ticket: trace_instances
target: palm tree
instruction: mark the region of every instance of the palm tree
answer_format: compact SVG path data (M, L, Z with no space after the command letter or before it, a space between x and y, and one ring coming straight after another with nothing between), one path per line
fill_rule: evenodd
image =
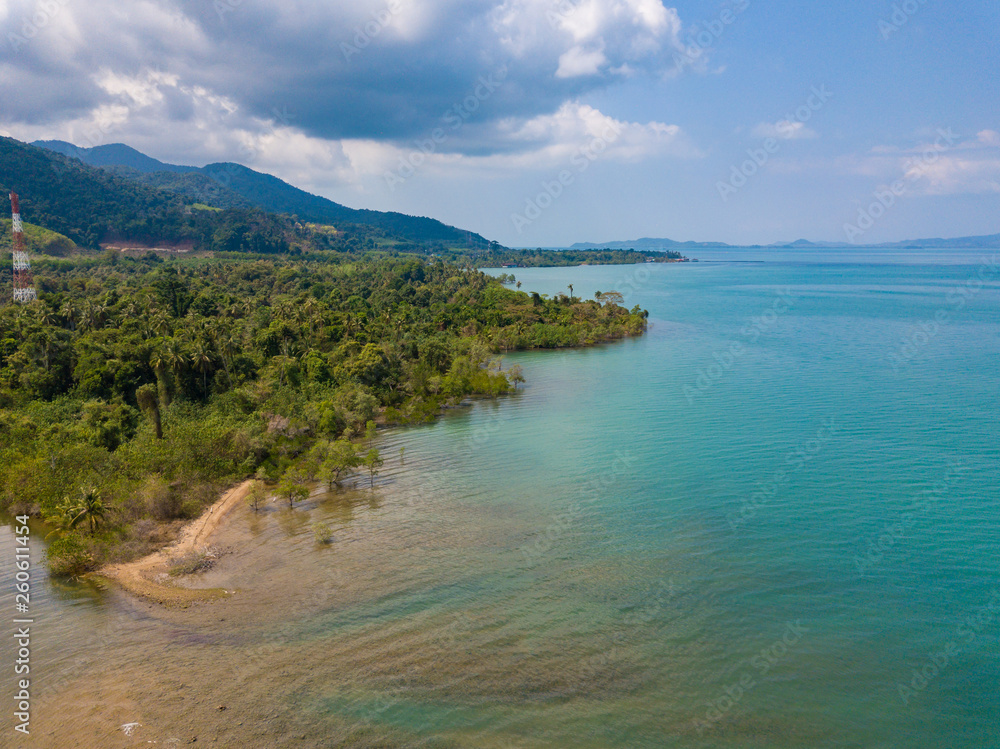
M100 328L107 318L107 309L99 303L96 304L88 301L85 305L82 312L82 321L88 330L92 330Z
M77 505L77 512L74 522L86 521L89 524L91 535L95 534L99 522L105 518L105 508L101 497L96 488L83 489Z
M147 384L140 387L136 390L136 396L137 402L141 410L147 414L153 423L156 437L158 439L162 439L162 425L160 412L155 389L152 385Z
M183 350L180 342L175 338L168 338L162 350L165 362L170 371L173 375L175 392L180 386L180 377L186 367L188 360Z
M158 311L153 316L150 321L150 324L153 330L158 334L162 336L168 336L172 331L169 318L163 313Z
M139 318L143 312L142 308L139 306L135 300L130 300L122 311L125 317L132 318L132 319Z
M225 333L216 339L216 345L226 372L230 387L232 387L231 364L235 355L241 348L239 339L231 333Z
M190 359L193 367L203 375L203 391L207 397L208 393L207 388L207 372L211 369L214 362L211 349L202 342L198 342L193 347L190 355Z
M37 321L44 326L51 326L56 324L58 317L57 313L47 305L43 304L38 308L37 317Z
M59 508L59 514L56 521L58 525L57 530L63 531L72 530L82 522L86 522L90 528L90 535L94 535L100 522L105 516L105 508L100 494L95 487L81 488L79 496L74 499L66 496Z
M157 381L157 389L161 407L166 409L170 404L170 397L167 376L170 364L163 346L153 351L150 358L149 364L153 368Z
M60 314L70 326L70 330L75 331L77 322L79 318L79 311L75 304L70 301L66 301L60 309Z

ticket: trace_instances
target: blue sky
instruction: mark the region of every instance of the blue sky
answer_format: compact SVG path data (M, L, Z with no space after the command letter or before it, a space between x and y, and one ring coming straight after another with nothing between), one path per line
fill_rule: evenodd
M348 205L429 215L514 246L550 246L651 236L764 244L797 239L868 242L1000 232L1000 6L994 2L847 0L832 4L753 0L662 2L655 0L359 0L213 0L0 0L0 132L25 140L60 138L86 147L122 141L162 160L190 164L236 161Z

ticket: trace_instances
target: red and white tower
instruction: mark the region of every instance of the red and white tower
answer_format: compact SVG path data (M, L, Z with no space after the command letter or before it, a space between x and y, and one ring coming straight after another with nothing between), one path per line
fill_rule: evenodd
M26 303L36 299L36 292L33 285L33 277L25 247L17 193L12 191L10 195L13 219L13 298L15 302Z

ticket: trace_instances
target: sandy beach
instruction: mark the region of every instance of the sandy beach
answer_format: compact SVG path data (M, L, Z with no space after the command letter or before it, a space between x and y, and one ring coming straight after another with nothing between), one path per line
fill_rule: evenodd
M97 578L110 581L130 593L143 599L167 606L186 606L192 603L213 600L231 595L233 591L217 588L198 589L181 587L173 583L173 579L169 574L171 563L185 555L207 549L209 540L228 513L246 498L252 481L248 480L225 492L215 503L198 518L187 525L176 542L155 553L132 562L105 566L92 575Z

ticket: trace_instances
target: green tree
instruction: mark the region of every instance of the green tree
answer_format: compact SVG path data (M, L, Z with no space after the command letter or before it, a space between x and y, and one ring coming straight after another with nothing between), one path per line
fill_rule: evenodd
M304 500L309 497L309 489L305 482L305 477L300 474L297 470L286 472L279 483L277 489L277 493L288 500L290 508L293 508L295 502Z
M624 297L622 293L617 291L610 291L606 292L598 292L595 296L598 300L606 306L621 306L624 302Z
M377 448L371 448L364 456L362 463L368 470L370 475L370 484L373 489L374 486L374 478L379 473L379 469L383 466L384 461L381 457Z
M55 519L58 530L65 531L73 530L80 524L87 524L93 537L100 523L105 517L105 508L100 494L95 487L89 488L81 488L78 495L74 497L65 497L58 509Z
M198 341L192 348L190 354L190 360L194 369L202 374L203 380L203 392L206 398L208 397L207 374L213 367L214 361L212 350L202 342Z
M161 417L156 389L152 385L146 384L136 390L136 399L140 408L147 416L152 421L157 439L163 439Z
M138 420L138 412L124 403L110 403L100 400L91 400L83 404L81 411L83 433L92 444L102 447L112 452L134 435Z
M165 343L163 353L165 362L173 377L175 388L179 389L180 378L186 367L188 359L184 352L180 342L175 338L169 338Z
M521 365L514 364L508 371L507 375L509 380L514 386L515 390L516 390L518 384L526 382Z
M352 469L360 465L361 460L354 445L347 439L339 439L332 443L319 469L319 475L327 484L329 489L338 484L342 476Z
M158 397L162 408L167 408L170 404L171 400L168 380L171 363L164 347L159 347L152 352L149 363L153 369L156 377Z
M267 495L265 482L259 478L255 478L251 482L246 499L247 504L256 514L264 504Z

